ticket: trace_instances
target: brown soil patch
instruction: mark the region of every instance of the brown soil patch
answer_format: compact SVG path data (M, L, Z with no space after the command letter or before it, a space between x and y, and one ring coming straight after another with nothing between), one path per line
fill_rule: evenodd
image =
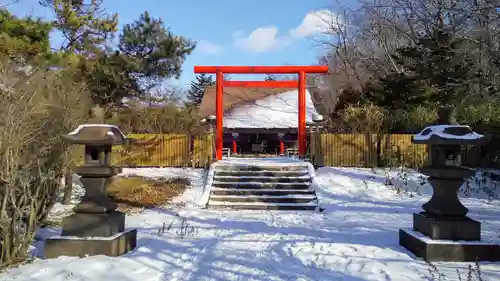
M183 178L167 179L159 178L155 179L151 178L146 178L138 176L130 176L126 177L116 177L108 187L108 193L111 198L119 204L121 210L128 211L134 208L149 208L161 206L166 204L173 198L183 193L190 183L187 179Z

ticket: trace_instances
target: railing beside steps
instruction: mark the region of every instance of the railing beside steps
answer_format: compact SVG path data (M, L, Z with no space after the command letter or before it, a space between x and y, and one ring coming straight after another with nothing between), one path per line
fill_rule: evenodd
M231 155L231 149L229 148L223 148L222 150L223 156L225 155L226 157L230 157Z

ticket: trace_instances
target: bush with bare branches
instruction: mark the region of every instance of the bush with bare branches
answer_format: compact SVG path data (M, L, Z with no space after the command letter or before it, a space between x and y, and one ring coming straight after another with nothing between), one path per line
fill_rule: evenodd
M353 132L360 132L379 133L384 130L388 115L386 109L370 104L362 106L349 106L343 110L339 114L341 119L349 129Z
M162 97L158 99L153 103L142 100L132 100L128 102L126 107L118 109L115 113L113 117L108 119L107 123L118 125L124 132L129 133L189 133L196 134L200 129L199 118L196 112L196 107L185 105L180 101L176 99Z
M0 268L21 262L25 259L34 234L39 224L47 215L51 207L55 202L59 190L68 147L63 142L61 136L69 132L78 124L83 122L89 108L88 94L84 85L75 83L70 70L38 70L2 59L0 63L0 254Z

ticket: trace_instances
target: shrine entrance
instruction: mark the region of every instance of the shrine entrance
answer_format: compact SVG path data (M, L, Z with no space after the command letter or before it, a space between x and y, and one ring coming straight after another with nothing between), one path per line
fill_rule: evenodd
M306 151L306 73L322 74L328 72L328 66L194 66L194 73L216 74L216 134L215 138L216 146L216 160L222 160L223 150L223 91L224 87L238 87L261 88L298 88L298 151L299 157L305 157ZM272 81L224 81L224 74L298 74L298 80Z

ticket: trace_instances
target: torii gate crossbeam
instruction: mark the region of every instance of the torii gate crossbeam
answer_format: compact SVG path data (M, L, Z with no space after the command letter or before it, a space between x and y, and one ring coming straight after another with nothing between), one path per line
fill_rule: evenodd
M299 157L304 157L306 153L306 97L305 93L306 87L306 74L311 73L319 74L328 72L328 66L194 66L194 73L203 73L216 74L216 160L222 160L223 138L223 87L280 88L298 88L298 149ZM224 81L223 74L298 74L298 80L276 81Z

